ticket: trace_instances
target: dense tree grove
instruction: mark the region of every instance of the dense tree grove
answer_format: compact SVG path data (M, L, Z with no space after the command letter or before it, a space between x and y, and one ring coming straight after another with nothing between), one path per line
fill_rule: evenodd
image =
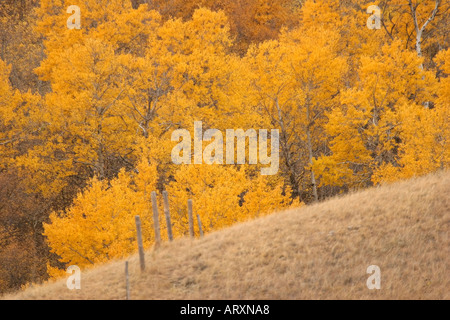
M306 205L348 191L446 169L450 162L450 99L449 0L396 0L379 2L352 0L97 0L3 0L0 4L0 294L62 274L67 266L74 264L83 267L128 255L136 250L134 215L140 214L143 222L144 244L148 249L154 242L150 193L157 190L160 209L163 213L161 191L168 190L175 237L188 235L186 201L191 198L207 232L285 208ZM195 136L194 121L202 121L204 132L213 128L225 133L227 129L279 129L279 172L274 175L260 175L261 164L175 164L170 157L176 142L171 139L174 130L185 129ZM381 28L367 28L369 5L377 5L381 10ZM67 8L72 5L80 7L81 28L69 28ZM165 221L162 216L160 223L164 231Z

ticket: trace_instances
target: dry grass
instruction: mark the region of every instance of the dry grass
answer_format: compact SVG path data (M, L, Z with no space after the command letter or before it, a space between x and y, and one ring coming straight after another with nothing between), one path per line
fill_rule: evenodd
M130 257L131 299L449 299L449 251L450 172L441 173L351 194L297 210L278 213L211 234L200 240L180 239L172 243L166 243L156 251L150 251L146 253L147 270L141 275L137 256ZM125 299L124 261L116 261L82 273L82 290L69 291L65 284L65 280L25 290L16 294L2 297L8 299ZM381 290L370 290L366 287L367 267L374 264L381 268Z

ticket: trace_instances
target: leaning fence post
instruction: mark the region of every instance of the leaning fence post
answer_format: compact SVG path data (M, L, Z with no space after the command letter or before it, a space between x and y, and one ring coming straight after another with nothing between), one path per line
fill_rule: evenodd
M192 203L192 199L189 199L188 202L188 213L189 225L189 229L190 237L193 238L194 238L194 234L193 217L193 211L192 207L193 207Z
M204 233L203 233L201 220L199 214L196 215L198 223L198 225L201 238L202 237L204 236Z
M140 263L141 271L144 271L145 269L145 260L143 244L142 238L141 221L139 215L136 215L135 217L137 234L137 238L139 253Z
M125 263L125 267L126 283L126 300L130 300L130 292L129 275L129 263L127 260Z
M159 218L157 202L156 193L157 192L153 191L151 193L151 197L153 212L153 217L155 236L155 247L159 247L159 246L161 242L160 228L159 223Z
M164 212L166 220L167 227L168 237L170 241L173 241L173 237L171 221L170 214L169 206L168 193L167 191L163 191L164 208Z

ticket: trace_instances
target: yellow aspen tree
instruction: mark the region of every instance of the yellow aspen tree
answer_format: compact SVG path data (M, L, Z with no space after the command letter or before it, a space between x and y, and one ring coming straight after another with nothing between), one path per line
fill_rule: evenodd
M436 58L436 62L442 71L442 75L439 82L435 83L437 98L431 108L425 108L423 105L411 103L400 106L398 115L401 132L400 136L402 142L398 151L398 165L396 166L389 164L381 168L377 173L376 182L385 181L394 181L400 179L406 179L415 176L424 175L442 169L448 169L450 162L450 149L449 145L450 131L449 121L450 115L450 83L448 75L450 74L450 49L439 53Z
M9 76L11 68L4 61L0 59L0 156L2 160L0 166L4 166L4 162L7 158L7 154L10 155L11 149L9 146L15 141L19 140L22 135L20 131L16 131L23 129L18 127L15 123L17 115L14 111L20 103L21 99L19 92L14 92L9 82Z
M448 120L450 117L450 49L440 52L435 59L439 67L443 70L443 75L438 82L436 91L438 97L435 104L436 110L435 122L434 126L436 129L436 142L438 145L436 157L437 157L440 169L448 168L450 164L450 124Z
M0 169L8 165L14 164L13 159L20 155L16 147L20 143L27 139L31 138L31 135L36 134L40 131L41 127L38 119L40 115L40 97L29 92L22 93L18 90L14 90L11 85L9 79L11 68L4 61L0 59L0 160Z
M382 29L388 35L391 40L398 38L404 41L405 47L415 51L419 57L425 56L426 61L429 65L432 60L434 53L436 47L441 45L446 42L446 32L448 35L448 19L445 18L450 8L450 2L441 0L424 0L420 1L414 0L398 0L386 1L379 2L378 4L382 11Z
M400 120L402 106L409 105L414 110L414 104L418 105L431 97L431 89L433 85L433 76L428 72L422 71L419 67L422 60L415 53L405 49L402 41L398 40L383 46L382 51L374 57L361 57L361 66L358 72L360 79L360 86L342 92L339 106L335 107L328 115L329 120L325 127L331 139L330 147L331 155L322 157L314 163L325 184L350 187L361 187L371 185L376 179L376 172L388 164L398 166L398 154L400 145L404 143L401 136L402 128Z
M248 190L244 197L244 201L242 209L245 213L245 218L252 219L285 209L299 207L303 204L296 199L291 199L291 190L290 186L284 186L283 183L270 181L270 179L266 176L258 176L255 180L250 181L250 185Z
M149 37L149 43L144 56L133 56L127 64L127 89L124 103L126 117L132 121L138 132L138 136L142 136L150 141L158 141L161 146L168 146L173 129L182 128L191 129L195 121L205 121L205 126L223 129L238 127L248 127L255 124L256 114L244 110L247 97L245 90L246 72L240 58L229 53L231 44L227 19L222 12L214 12L204 9L195 10L192 19L184 22L178 19L166 21L154 29L154 36ZM157 166L163 181L172 173L169 148L167 155L162 154Z
M62 181L54 187L63 185L64 178L76 172L77 168L84 167L89 168L102 179L110 174L107 170L107 163L109 155L123 156L130 152L132 129L127 119L120 116L122 93L124 89L119 87L119 75L121 71L121 65L112 48L96 39L87 39L85 44L68 49L59 55L60 62L53 69L53 76L58 78L51 83L52 92L45 96L45 111L40 118L46 127L41 136L46 140L17 161L29 170L34 172L40 183L37 187L45 189L46 176L51 175L54 181ZM61 189L53 187L43 191L48 195ZM53 167L59 167L57 172L45 170Z
M143 157L136 167L136 172L126 172L122 169L117 178L110 181L93 178L89 183L87 188L76 197L72 206L62 212L53 212L50 216L50 223L46 224L44 234L47 238L51 251L61 257L60 261L66 264L75 264L81 267L87 266L107 261L111 259L124 257L134 252L136 248L136 229L134 215L141 215L144 245L148 249L154 242L153 224L152 219L150 196L151 191L156 190L157 176L156 165L150 164L147 157ZM49 270L53 271L56 276L58 271L50 266Z
M289 59L287 48L278 41L271 40L250 48L245 58L252 76L249 80L251 92L253 96L252 106L261 116L260 126L264 128L268 128L272 127L280 130L280 157L281 155L280 168L282 173L291 186L295 197L298 197L300 191L299 178L299 173L300 169L299 160L295 157L302 152L296 142L296 137L294 133L296 125L296 110L293 102L296 96L294 89L294 81L292 75L286 69L286 63Z
M187 110L189 127L196 120L202 120L213 128L224 129L221 125L227 125L227 113L232 109L236 110L236 105L241 106L238 93L245 89L237 86L241 83L237 81L236 72L239 66L237 58L231 54L232 39L229 33L229 26L227 18L223 11L213 12L207 9L199 9L194 12L192 19L185 23L185 37L182 43L182 51L185 63L185 69L182 76L186 80L183 86L183 96L189 103Z
M176 172L174 176L174 181L167 186L170 201L174 235L176 236L189 235L189 230L187 204L188 199L192 199L194 215L199 214L202 222L203 230L205 233L226 227L244 219L244 211L239 207L240 197L248 186L248 181L243 170L239 171L235 166L219 165L193 165L181 165Z
M319 154L318 148L324 136L323 126L326 121L325 113L329 110L334 103L335 98L340 92L340 88L343 83L343 76L346 71L346 60L338 56L338 45L340 41L340 34L331 30L318 28L305 30L299 29L289 34L287 41L292 43L291 49L294 49L292 53L291 70L294 76L295 86L298 95L296 105L300 117L301 135L307 154L307 163L306 168L309 172L313 199L318 200L318 184L312 163Z
M181 165L174 175L174 180L167 187L170 199L172 218L174 226L174 234L178 236L189 234L187 204L188 199L192 199L194 215L199 214L202 222L203 229L206 233L216 230L272 212L279 209L300 206L300 202L292 200L290 186L284 187L283 181L276 177L272 178L259 175L250 179L242 166L239 170L236 166L222 165Z
M282 169L290 184L296 198L304 189L308 193L305 198L318 200L317 183L314 172L311 167L314 158L318 155L318 147L323 141L324 134L321 129L325 118L325 111L330 108L333 100L338 95L346 65L345 60L338 57L337 45L339 41L339 34L331 29L307 29L299 28L290 32L283 32L279 41L266 42L250 50L246 58L252 69L254 76L251 82L256 102L256 109L265 117L267 125L274 126L280 130L280 144L283 163Z
M50 82L51 90L44 98L45 110L40 118L43 129L40 133L41 142L16 161L25 172L31 172L35 178L29 181L29 186L47 196L59 192L67 183L67 178L85 171L89 177L95 174L101 179L110 177L118 171L117 167L133 160L133 143L137 125L123 114L126 85L122 82L128 61L127 54L139 54L153 26L158 24L158 13L147 11L145 6L136 11L121 1L93 1L89 0L76 2L44 0L35 13L40 17L34 30L45 39L46 57L36 71L41 80ZM66 11L70 4L80 7L81 21L81 29L68 29L67 24L68 15ZM115 168L110 168L113 162Z
M130 177L121 171L118 178L109 183L105 180L101 181L95 178L91 180L89 188L79 195L75 200L73 206L68 209L61 218L57 212L50 214L51 223L45 225L45 230L44 234L47 238L52 251L61 257L61 262L75 264L81 267L107 261L113 258L125 256L135 251L136 245L136 235L134 221L134 216L138 213L142 216L145 245L149 247L151 216L143 199L137 198L133 188L128 187L131 182Z

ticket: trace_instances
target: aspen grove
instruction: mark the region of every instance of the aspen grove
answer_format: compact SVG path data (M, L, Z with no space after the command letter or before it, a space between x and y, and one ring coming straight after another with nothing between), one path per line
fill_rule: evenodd
M134 216L141 215L144 248L154 245L151 192L157 191L160 212L164 212L162 191L168 191L174 238L189 235L186 201L192 198L194 212L199 215L205 233L287 208L303 206L354 190L447 169L450 163L450 49L450 1L441 0L383 0L378 2L353 0L182 0L170 1L90 0L4 0L0 5L0 294L63 275L70 264L85 267L127 256L136 251ZM279 156L278 170L262 175L269 162L261 163L261 154L248 151L235 158L231 148L219 153L206 150L216 161L194 161L194 123L202 122L201 135L208 130L268 133L266 155ZM181 129L189 139L182 162L174 163L171 156L179 141L171 135ZM381 28L368 28L367 21L370 17L366 10L372 4L381 9ZM69 6L79 7L79 27L68 28ZM200 145L199 157L204 153L210 142ZM250 138L243 140L249 151ZM275 136L279 142L273 151ZM161 217L160 226L167 222Z

